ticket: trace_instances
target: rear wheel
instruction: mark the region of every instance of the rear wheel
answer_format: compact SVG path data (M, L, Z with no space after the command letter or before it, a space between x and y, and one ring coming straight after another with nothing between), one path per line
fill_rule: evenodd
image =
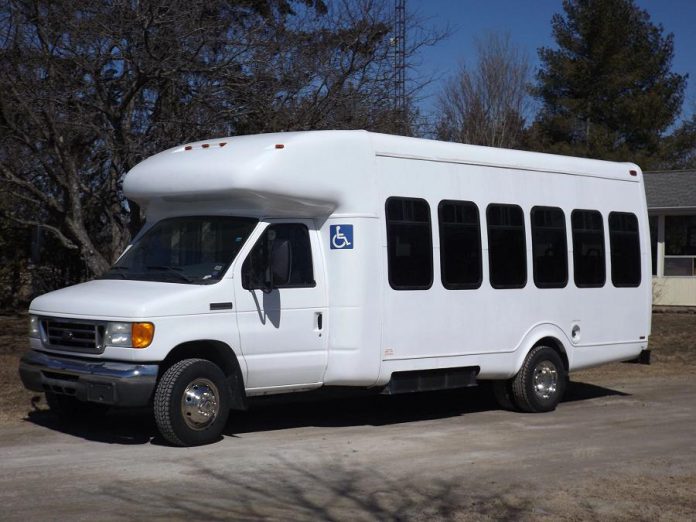
M86 422L103 417L110 409L108 405L80 401L76 398L51 392L46 392L46 401L51 411L53 412L62 420L70 422L78 422L82 421Z
M219 367L210 361L202 359L186 359L175 364L164 373L157 386L154 398L154 413L157 426L163 437L174 446L193 446L211 443L219 439L226 424L229 413L230 400L225 375Z
M564 394L567 382L567 373L564 367L563 362L557 352L548 346L537 346L530 351L517 375L512 380L512 397L515 404L519 409L525 412L545 412L554 410Z

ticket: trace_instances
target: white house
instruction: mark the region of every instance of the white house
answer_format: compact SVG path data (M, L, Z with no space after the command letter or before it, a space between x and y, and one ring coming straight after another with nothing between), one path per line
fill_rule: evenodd
M673 306L696 306L696 170L684 170L682 171L667 171L645 172L644 179L648 208L651 236L652 266L654 295L653 300L654 305Z

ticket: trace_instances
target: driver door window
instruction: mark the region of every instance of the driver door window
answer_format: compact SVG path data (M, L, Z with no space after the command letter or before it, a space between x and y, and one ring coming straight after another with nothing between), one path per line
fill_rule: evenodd
M289 252L289 269L287 274L274 274L274 288L301 288L314 287L316 284L314 279L311 248L308 230L304 224L278 224L269 226L259 239L245 261L242 268L242 279L245 290L263 288L269 261L269 247L273 249L274 255L286 245ZM274 241L269 241L269 234L275 234Z

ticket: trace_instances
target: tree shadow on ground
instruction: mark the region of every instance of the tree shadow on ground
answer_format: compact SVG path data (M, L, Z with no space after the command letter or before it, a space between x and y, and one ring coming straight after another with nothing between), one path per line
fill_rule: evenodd
M137 488L125 481L111 484L101 494L121 502L129 507L129 515L138 518L149 518L215 520L245 520L342 521L465 520L472 515L484 520L519 520L534 510L534 499L527 488L503 487L489 481L480 484L476 492L466 487L464 477L450 479L395 476L386 469L355 467L341 461L300 464L275 454L265 470L251 470L247 472L236 469L233 462L218 461L213 467L205 464L198 459L185 459L181 464L190 468L162 488Z
M343 391L314 392L253 400L249 412L233 412L224 433L228 436L247 433L281 430L313 426L324 427L381 426L449 418L499 409L487 384L481 386L454 390L416 393L392 396L356 394ZM126 445L151 443L166 444L157 432L151 411L146 408L135 410L113 410L103 418L86 419L82 422L65 422L48 410L38 410L29 412L25 420L41 426L87 440L112 444ZM570 382L563 402L573 402L611 396L626 396L623 392L591 384L579 382Z

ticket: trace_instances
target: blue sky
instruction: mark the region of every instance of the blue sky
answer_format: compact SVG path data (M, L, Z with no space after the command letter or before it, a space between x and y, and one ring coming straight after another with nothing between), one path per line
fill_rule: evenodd
M536 49L543 46L555 46L551 34L551 18L555 12L562 12L562 0L407 0L407 9L413 13L417 13L431 25L441 27L449 24L453 30L451 36L433 47L425 49L419 58L422 63L417 68L419 73L445 78L455 69L461 60L471 64L476 58L474 39L489 32L509 33L511 42L527 52L531 62L535 68L539 65ZM675 54L671 70L680 74L689 73L683 116L690 116L696 105L696 0L637 0L637 4L649 13L653 23L662 25L665 33L674 33ZM423 93L426 97L420 104L423 111L427 114L433 106L436 94L442 85L440 81L428 86Z

